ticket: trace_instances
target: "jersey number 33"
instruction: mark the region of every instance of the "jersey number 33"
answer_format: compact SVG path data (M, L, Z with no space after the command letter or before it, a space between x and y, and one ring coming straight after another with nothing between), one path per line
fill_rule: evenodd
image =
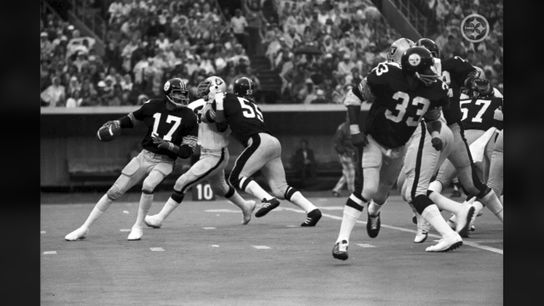
M396 123L400 123L401 121L405 120L407 126L417 126L419 121L421 117L428 109L430 105L430 101L425 98L417 96L412 99L410 98L409 94L401 91L398 91L394 93L392 98L398 102L395 108L397 114L394 114L392 110L388 109L385 112L385 117L390 120ZM408 108L410 107L411 104L417 108L416 113L414 117L410 116L404 118Z

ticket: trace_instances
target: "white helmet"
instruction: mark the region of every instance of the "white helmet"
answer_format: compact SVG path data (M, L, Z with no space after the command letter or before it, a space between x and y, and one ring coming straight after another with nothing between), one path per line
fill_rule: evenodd
M215 76L211 76L202 81L198 86L198 96L202 98L207 101L214 99L216 93L222 93L220 92L227 93L227 86L225 82L222 78Z
M407 38L400 38L392 43L389 49L389 51L387 55L387 59L389 62L393 62L399 64L400 66L401 62L401 58L405 51L410 48L416 45L415 44L412 40L411 40Z

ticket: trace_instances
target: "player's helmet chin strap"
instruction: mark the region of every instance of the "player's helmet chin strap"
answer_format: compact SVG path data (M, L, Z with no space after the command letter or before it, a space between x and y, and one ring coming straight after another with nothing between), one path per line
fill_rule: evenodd
M166 96L167 99L176 106L178 107L182 107L187 105L189 101L188 97L182 93L181 92L182 98L176 99L175 99L169 96L172 94Z
M417 78L421 81L427 86L435 82L440 78L435 74L429 73L431 74L425 74L416 72L415 74Z

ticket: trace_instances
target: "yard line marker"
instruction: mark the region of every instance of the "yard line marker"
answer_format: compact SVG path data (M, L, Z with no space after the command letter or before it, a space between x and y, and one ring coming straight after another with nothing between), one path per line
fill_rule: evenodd
M211 247L218 248L219 246L220 245L214 244L212 244Z
M43 255L56 255L57 253L57 251L47 251L43 252Z
M166 251L161 247L151 247L150 250L156 252L161 252Z
M124 215L125 214L129 214L129 211L125 210L123 210Z
M46 234L46 232L47 231L44 230L40 231L40 234Z
M484 250L503 255L503 250L496 248L483 245L471 241L463 240L463 245L467 245ZM415 234L416 230L407 229L405 228L387 225L382 223L381 227L387 228L399 231L411 233ZM342 217L337 216L323 213L322 216L341 221ZM291 208L286 207L282 207L281 210L287 210L296 212L300 212L299 210ZM437 238L441 238L441 236L434 234L429 234L430 237ZM364 224L366 225L366 221L357 220L357 223Z
M253 245L252 247L256 249L271 249L271 247L263 245Z
M205 212L214 213L239 213L240 211L241 210L225 209L206 209Z
M216 229L216 227L201 227L205 230L211 230Z
M296 228L300 226L295 225L288 225L285 227L290 228Z
M320 210L343 210L343 207L341 206L328 206L324 207L319 207Z
M356 244L359 246L365 248L375 248L375 246L370 244L366 244L362 243L363 244Z
M120 229L120 232L129 232L132 230L128 229Z

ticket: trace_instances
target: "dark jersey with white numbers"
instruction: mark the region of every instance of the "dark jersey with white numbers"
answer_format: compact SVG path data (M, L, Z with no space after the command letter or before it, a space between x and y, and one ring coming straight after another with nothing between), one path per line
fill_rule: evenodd
M230 93L226 93L223 104L224 106L224 113L226 120L232 131L232 135L244 145L247 145L247 141L251 136L262 132L269 133L265 126L263 114L259 107L249 100ZM216 109L216 102L214 101L212 106L215 111Z
M499 129L503 129L502 115L500 120L497 119L497 111L502 113L503 97L497 97L493 94L473 99L472 99L462 93L460 101L460 105L462 114L461 124L465 130L472 129L481 130L485 131L492 127L495 127Z
M448 101L447 92L448 88L446 84L439 80L427 86L418 80L416 86L410 86L407 79L402 70L398 65L391 63L381 63L367 75L366 82L375 98L366 120L365 127L365 132L370 135L383 146L389 148L396 148L405 145L417 127L424 114L430 109L447 105Z
M470 73L476 70L473 66L464 59L458 56L454 56L454 57L441 61L442 75L443 79L449 86L452 89L453 95L450 99L449 107L446 107L443 112L448 125L461 121L462 116L459 104L460 99L461 89L464 85L464 82Z
M133 112L134 117L138 120L142 121L148 128L146 135L142 141L142 147L147 150L156 153L163 154L175 159L177 155L168 150L160 149L153 142L152 135L173 143L179 146L182 142L184 136L192 136L197 137L198 133L198 126L197 117L193 111L187 107L176 108L171 110L167 109L167 100L153 99L143 105L137 110Z

